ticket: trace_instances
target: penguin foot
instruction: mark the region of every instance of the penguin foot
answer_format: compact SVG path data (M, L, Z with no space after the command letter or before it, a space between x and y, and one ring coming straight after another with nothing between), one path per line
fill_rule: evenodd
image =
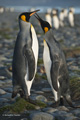
M12 98L16 97L17 94L18 93L13 91L12 94Z
M59 106L59 101L55 102L50 105L50 107L54 107L54 108Z
M59 106L64 106L64 98L62 97L61 96Z

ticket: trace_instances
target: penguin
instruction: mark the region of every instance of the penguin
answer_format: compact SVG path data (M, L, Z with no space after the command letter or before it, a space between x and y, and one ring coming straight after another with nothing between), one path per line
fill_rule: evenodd
M52 10L48 9L45 15L45 19L48 23L49 22L50 25L52 25L52 20L51 15L51 11Z
M37 13L36 12L35 16L39 21L42 28L44 32L44 44L43 59L45 69L48 81L51 87L54 97L55 103L54 102L53 107L55 107L59 105L59 104L62 105L64 104L64 97L68 103L71 107L75 107L74 106L72 102L70 94L69 81L69 76L67 67L65 57L63 52L58 41L55 39L53 34L54 34L53 30L49 23L48 22L41 19Z
M68 20L71 27L74 27L74 15L73 10L69 10L68 16Z
M54 9L52 11L52 18L53 26L55 29L59 29L59 23L58 14L58 10Z
M31 16L35 13L39 11L40 10L36 10L32 12L25 12L20 14L19 17L19 26L20 30L17 36L17 38L15 44L13 56L12 69L12 73L13 87L12 98L16 97L17 93L19 93L21 97L25 97L23 98L28 99L30 95L30 91L33 81L34 80L37 69L38 52L39 48L38 45L38 41L35 30L31 23L29 21Z
M60 26L63 27L64 27L64 9L62 9L59 14Z

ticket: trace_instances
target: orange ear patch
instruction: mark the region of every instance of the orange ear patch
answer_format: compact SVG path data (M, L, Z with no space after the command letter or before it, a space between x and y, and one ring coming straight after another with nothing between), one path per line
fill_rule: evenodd
M45 27L44 29L45 33L49 30L48 27Z
M21 18L23 21L26 21L26 16L24 15L22 15Z

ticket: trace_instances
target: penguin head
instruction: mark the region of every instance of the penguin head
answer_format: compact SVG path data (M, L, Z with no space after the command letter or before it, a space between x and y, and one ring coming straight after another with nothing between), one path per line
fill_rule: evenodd
M34 15L39 21L42 28L44 32L45 33L49 31L51 27L49 23L48 22L41 19L37 13L36 15Z
M22 13L19 15L19 19L25 21L25 22L29 22L30 17L34 14L40 10L36 10L31 12L26 12Z

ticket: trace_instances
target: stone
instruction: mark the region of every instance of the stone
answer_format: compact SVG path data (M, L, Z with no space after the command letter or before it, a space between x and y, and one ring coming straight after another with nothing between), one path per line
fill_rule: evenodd
M5 93L7 92L2 89L0 89L0 95L7 94Z
M70 116L64 119L65 120L80 120L78 117L72 116Z
M4 98L0 98L0 103L8 102L8 99Z
M26 118L21 118L23 119L19 119L22 120L29 120Z
M3 95L0 97L3 98L11 99L12 94L11 93L7 93Z
M42 91L45 92L51 92L52 91L51 88L43 88Z
M7 92L13 93L11 92L13 91L12 87L8 87L6 88L2 88Z
M68 113L69 109L67 107L63 106L60 106L56 108L61 111L67 111Z
M32 95L31 94L30 99L35 100L42 101L43 102L47 102L47 98L42 95Z
M65 120L65 118L69 117L73 117L73 114L71 113L69 113L65 111L56 111L52 113L54 114L53 115L56 119L61 120Z
M0 87L2 87L5 83L5 82L0 80Z
M71 112L76 116L80 118L80 109L76 109Z
M5 80L7 78L4 76L0 76L0 80Z
M52 113L59 110L55 109L57 108L48 107L41 110L44 112L51 113Z
M30 120L55 120L54 116L53 116L50 114L42 112L37 112L30 114Z
M33 93L39 94L43 94L45 92L41 91L36 91Z

